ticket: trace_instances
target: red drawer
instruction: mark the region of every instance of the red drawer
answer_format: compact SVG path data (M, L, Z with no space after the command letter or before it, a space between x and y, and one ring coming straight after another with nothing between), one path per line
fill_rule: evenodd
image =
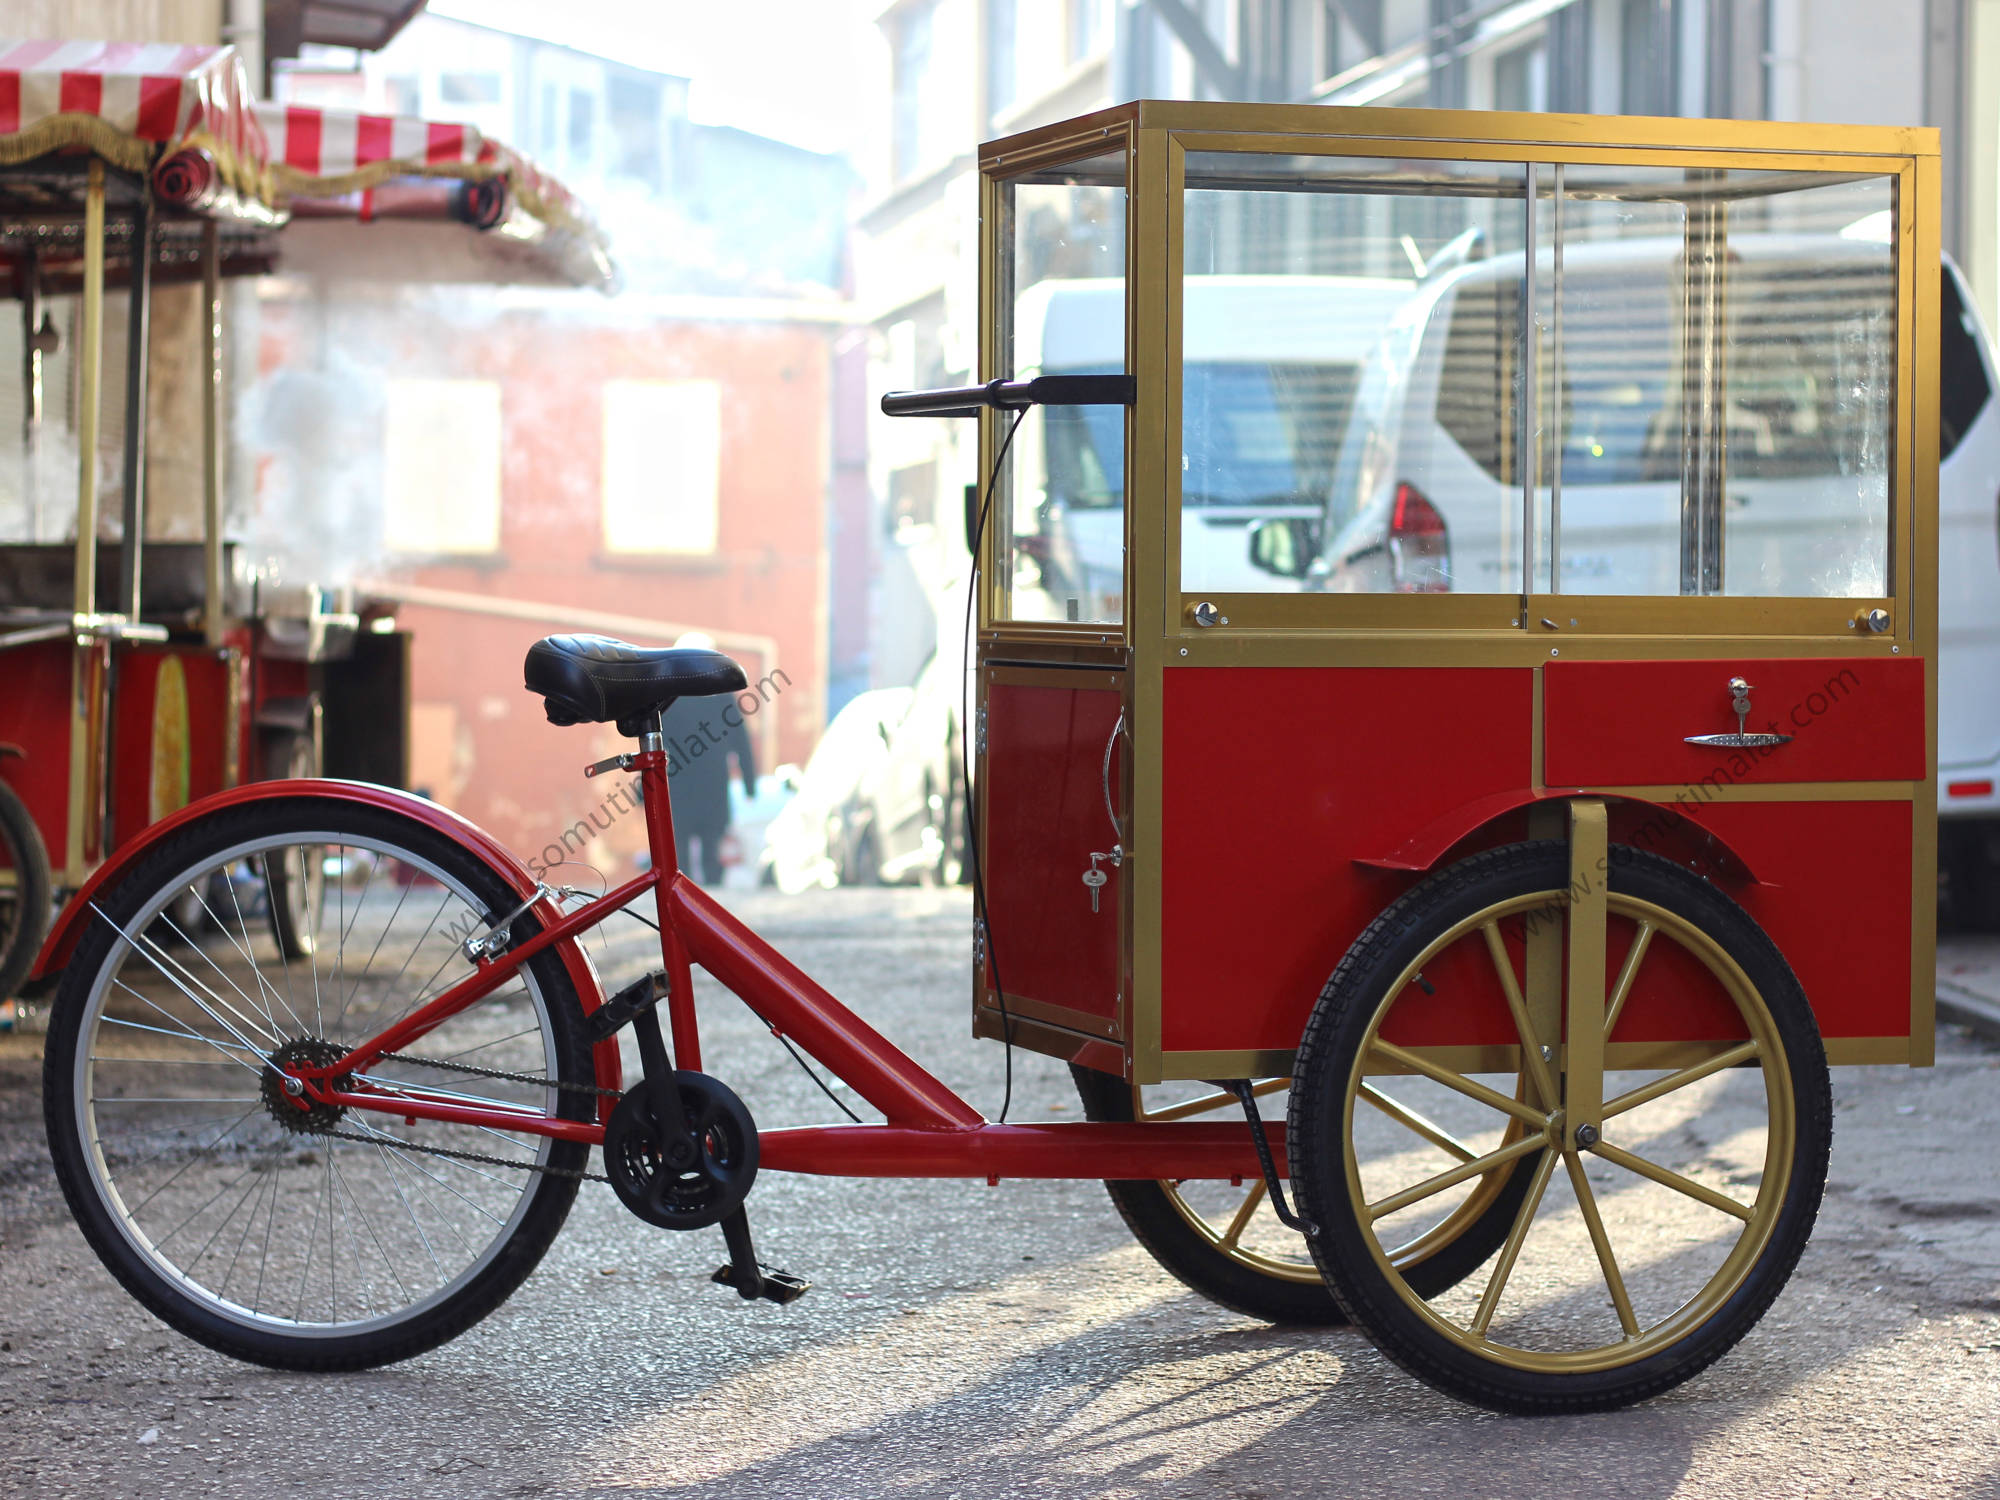
M1926 776L1924 663L1917 658L1721 659L1697 661L1552 662L1544 666L1544 784L1553 787L1698 784L1715 777L1728 784L1923 780ZM1749 682L1751 706L1745 730L1793 736L1788 744L1748 749L1688 744L1688 736L1732 733L1738 726L1728 683L1736 676Z

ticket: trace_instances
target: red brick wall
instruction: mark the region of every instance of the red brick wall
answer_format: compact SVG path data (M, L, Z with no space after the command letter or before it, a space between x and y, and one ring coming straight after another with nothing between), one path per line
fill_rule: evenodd
M753 680L776 667L786 681L751 723L762 769L806 757L824 725L828 610L826 557L831 347L838 330L817 324L618 320L614 301L577 316L517 311L469 326L403 307L344 307L328 314L304 304L265 304L265 365L315 357L319 342L383 377L484 378L500 382L503 435L501 549L497 555L423 562L385 560L386 576L426 587L634 616L775 638L776 663L741 654ZM523 653L538 635L576 626L405 604L398 619L414 632L412 781L529 856L597 808L607 873L622 873L644 838L636 817L608 820L601 807L607 786L582 780L581 765L622 747L611 727L556 729L520 685ZM605 556L601 528L602 385L620 379L713 379L721 388L719 544L714 557L669 560Z

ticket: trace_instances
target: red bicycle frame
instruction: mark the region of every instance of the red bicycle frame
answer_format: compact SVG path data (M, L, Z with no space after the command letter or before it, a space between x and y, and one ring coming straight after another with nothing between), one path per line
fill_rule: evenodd
M462 1097L401 1082L389 1085L365 1077L366 1068L385 1054L399 1051L494 992L536 954L577 937L650 890L654 895L669 993L666 1003L675 1067L699 1071L702 1059L690 980L697 963L739 997L775 1034L789 1039L886 1116L881 1125L811 1126L759 1132L761 1167L777 1170L849 1176L1122 1179L1246 1178L1261 1175L1248 1125L1191 1122L993 1124L740 922L677 868L666 752L654 742L626 762L639 771L652 864L647 872L554 923L502 955L477 960L474 972L414 1012L329 1065L294 1069L311 1101L404 1117L468 1124L591 1144L603 1142L602 1122L561 1120L534 1110L466 1103ZM1287 1170L1283 1125L1266 1127L1279 1170ZM348 1075L364 1075L349 1088L334 1083Z

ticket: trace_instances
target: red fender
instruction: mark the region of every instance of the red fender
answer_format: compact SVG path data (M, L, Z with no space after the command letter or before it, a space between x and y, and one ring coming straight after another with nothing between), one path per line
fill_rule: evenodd
M1558 802L1592 794L1582 789L1547 789L1540 791L1504 791L1463 804L1420 830L1393 849L1373 856L1356 857L1355 863L1386 870L1422 872L1432 869L1454 846L1501 816L1543 802ZM1765 884L1736 849L1686 813L1670 805L1638 799L1614 797L1605 800L1645 810L1640 827L1651 826L1656 819L1660 828L1687 828L1721 854L1723 864L1750 884Z
M118 879L158 843L195 819L239 804L291 797L308 797L356 802L400 814L446 835L489 864L525 899L538 884L524 864L482 829L453 811L413 794L373 784L325 779L292 779L252 782L200 798L148 827L111 855L61 908L30 972L31 980L54 974L65 966L81 936L93 901L101 889ZM587 1015L605 1002L602 984L583 946L570 940L556 946ZM599 1088L622 1089L622 1069L615 1039L596 1045L593 1057ZM552 902L543 901L536 912L545 924L553 924L561 916ZM614 1101L604 1099L599 1112L603 1118Z

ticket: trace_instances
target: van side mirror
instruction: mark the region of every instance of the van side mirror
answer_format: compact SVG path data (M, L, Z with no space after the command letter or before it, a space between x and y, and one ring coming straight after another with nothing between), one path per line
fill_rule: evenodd
M1308 517L1268 518L1253 523L1249 529L1247 542L1249 563L1260 570L1284 578L1304 578L1318 549L1317 524Z

